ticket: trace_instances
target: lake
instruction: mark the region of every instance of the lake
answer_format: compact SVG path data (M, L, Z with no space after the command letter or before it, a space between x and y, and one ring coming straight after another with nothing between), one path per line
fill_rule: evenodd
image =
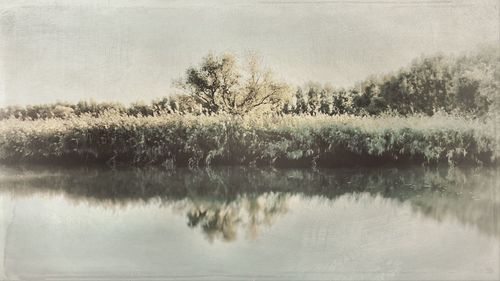
M366 280L498 280L500 259L500 176L496 168L454 168L413 166L400 168L300 169L245 168L231 167L192 170L188 169L163 170L157 169L88 167L84 168L27 166L2 167L0 173L0 279L5 280Z

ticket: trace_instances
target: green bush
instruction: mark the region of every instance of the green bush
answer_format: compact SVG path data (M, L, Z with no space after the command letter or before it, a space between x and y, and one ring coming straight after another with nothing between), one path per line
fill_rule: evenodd
M65 119L55 119L24 121L13 119L0 121L0 160L4 162L41 161L52 161L95 162L112 164L200 166L225 164L295 166L324 166L391 163L396 162L427 163L445 162L450 164L473 163L492 164L498 161L498 140L492 123L445 115L398 117L391 116L365 117L347 115L333 116L262 116L258 117L200 116L167 114L158 116L135 117L109 112L97 118L87 115Z

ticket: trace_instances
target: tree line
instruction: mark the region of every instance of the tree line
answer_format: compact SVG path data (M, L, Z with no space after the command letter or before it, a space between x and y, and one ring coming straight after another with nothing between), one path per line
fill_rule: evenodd
M294 88L276 79L271 71L263 67L261 61L257 57L251 56L241 63L233 54L207 55L198 66L190 67L182 78L174 83L184 93L159 99L148 103L135 103L128 106L118 103L101 103L90 101L82 101L75 104L59 102L51 104L27 106L12 106L0 108L0 119L15 118L26 120L54 118L65 118L87 114L97 117L103 113L111 111L132 116L150 116L164 114L177 114L212 115L222 113L236 115L244 115L255 111L274 114L313 115L321 114L328 115L348 114L359 115L378 115L390 111L404 116L417 113L431 115L438 111L481 117L500 111L500 48L496 47L482 48L474 53L457 57L438 55L416 59L409 66L391 74L370 77L350 88L338 88L311 82L304 86Z
M476 116L484 116L490 113L498 112L500 101L499 95L500 85L500 54L499 49L490 48L481 50L475 54L456 58L439 55L415 60L410 66L392 74L379 77L372 77L361 82L349 89L338 89L312 83L297 90L292 101L284 104L282 111L286 114L308 114L312 115L320 113L329 115L344 114L378 115L384 112L391 111L403 115L421 113L431 116L437 111L452 112Z

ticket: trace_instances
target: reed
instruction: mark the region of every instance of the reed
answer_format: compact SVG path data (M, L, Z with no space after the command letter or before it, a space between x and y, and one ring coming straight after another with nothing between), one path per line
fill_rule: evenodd
M238 117L222 115L214 116L198 116L167 114L158 116L129 116L110 111L98 117L87 115L65 119L28 120L10 119L0 121L0 162L47 162L98 163L136 165L163 165L169 167L179 166L232 165L317 166L378 165L386 163L446 163L453 165L469 163L478 164L496 164L499 157L499 140L495 133L494 123L447 115L397 117L391 116L364 117L347 115L329 116L254 116Z

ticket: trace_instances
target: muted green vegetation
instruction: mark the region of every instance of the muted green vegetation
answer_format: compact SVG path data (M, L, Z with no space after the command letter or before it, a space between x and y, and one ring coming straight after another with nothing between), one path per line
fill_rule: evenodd
M7 162L30 161L60 161L93 162L116 164L124 163L138 165L195 166L225 164L295 166L331 166L361 164L376 164L392 162L433 163L444 162L452 164L469 163L479 163L488 164L497 162L499 154L498 140L492 123L445 115L399 117L395 116L363 117L346 115L336 116L284 116L236 117L229 115L207 116L167 115L151 117L137 117L109 113L98 118L88 115L66 119L54 119L27 121L12 119L0 121L0 160Z
M500 53L499 48L486 48L468 56L456 57L435 56L416 60L411 66L391 75L370 78L347 90L311 83L295 90L288 85L275 79L270 71L261 67L259 60L252 57L242 64L231 54L207 55L198 66L189 68L182 79L176 83L185 93L154 101L149 104L137 103L127 107L118 103L80 102L76 104L61 103L23 107L8 107L0 110L0 161L7 162L34 161L89 162L116 164L180 166L197 166L227 164L293 166L337 166L357 164L405 163L492 164L498 162L499 143L495 128L499 117Z
M74 104L61 102L52 104L27 106L11 106L0 109L0 119L15 118L25 120L56 118L67 118L88 114L98 116L110 110L132 116L151 116L163 114L179 114L210 115L222 113L237 115L243 115L256 110L279 115L315 115L319 114L332 115L344 114L365 115L379 115L389 111L403 116L415 114L433 115L436 111L465 115L479 118L495 116L500 110L500 49L495 47L481 49L473 53L457 57L438 55L417 59L408 66L394 73L368 78L347 89L310 82L302 87L295 88L274 79L270 71L262 68L257 59L251 58L245 63L239 63L233 55L206 56L199 66L189 68L183 78L177 84L184 94L170 96L147 103L139 102L127 106L117 103L100 103L89 101L84 101Z

